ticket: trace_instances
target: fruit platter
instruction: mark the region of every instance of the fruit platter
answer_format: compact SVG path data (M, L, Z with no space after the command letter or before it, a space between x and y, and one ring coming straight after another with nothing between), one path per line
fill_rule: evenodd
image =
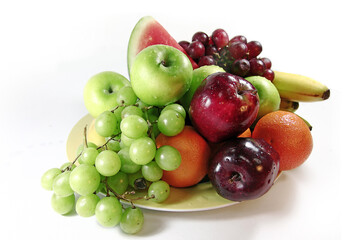
M302 102L324 101L330 97L330 89L320 82L306 76L273 70L270 58L261 55L263 47L259 41L251 41L242 35L229 37L226 31L219 28L210 33L196 32L190 40L175 40L163 26L150 15L140 19L129 35L127 58L128 79L121 73L106 71L94 74L87 82L83 90L83 98L88 114L74 124L67 141L67 150L68 163L48 170L41 176L41 185L45 190L52 191L51 206L57 213L65 215L74 210L81 217L95 216L97 222L104 227L120 226L122 231L129 234L135 234L142 230L144 222L143 209L174 212L201 211L224 207L259 198L268 192L284 171L290 171L302 165L309 157L313 148L312 127L308 120L295 113Z

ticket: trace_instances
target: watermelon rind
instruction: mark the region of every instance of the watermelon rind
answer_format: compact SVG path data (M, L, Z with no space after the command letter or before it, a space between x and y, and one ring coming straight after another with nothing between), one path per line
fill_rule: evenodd
M137 54L143 49L148 46L158 44L162 44L171 46L176 48L186 54L191 62L194 69L198 67L196 63L190 58L186 52L171 35L167 32L165 28L151 16L143 16L137 23L133 29L131 33L128 45L127 56L127 62L128 72L130 76L130 69L132 65Z

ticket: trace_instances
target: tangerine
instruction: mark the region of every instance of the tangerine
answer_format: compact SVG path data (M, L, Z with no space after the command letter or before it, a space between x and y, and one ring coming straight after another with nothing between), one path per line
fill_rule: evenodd
M239 137L244 138L251 137L252 135L250 128L247 129L242 133L238 135L238 138L241 138Z
M267 114L258 121L252 133L252 138L262 138L270 144L280 155L280 171L289 170L293 169L301 165L311 154L313 146L313 139L309 128L305 122L297 115L291 112L283 111L276 111Z
M173 136L166 136L161 133L157 136L156 140L156 144L158 148L164 145L169 145L175 148L180 152L181 156L181 162L180 166L176 169L172 171L163 171L163 175L162 180L166 181L170 185L174 187L188 187L194 185L198 183L206 176L208 168L208 164L210 156L210 148L208 144L200 134L198 134L194 128L190 126L185 126L182 132L177 135Z

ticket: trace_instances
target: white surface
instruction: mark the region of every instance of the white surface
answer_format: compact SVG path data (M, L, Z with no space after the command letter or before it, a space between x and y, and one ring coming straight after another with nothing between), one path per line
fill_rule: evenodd
M354 98L359 79L359 38L356 34L359 20L354 1L263 1L245 1L221 2L181 1L174 5L167 1L130 1L126 4L121 1L1 1L0 6L0 83L0 144L1 148L0 171L0 239L74 239L119 239L125 237L131 239L272 239L341 239L355 239L356 225L351 217L359 213L357 177L359 164L358 144L359 128L354 125L358 104ZM51 193L40 188L40 177L47 169L58 166L67 161L65 150L66 139L73 125L87 113L82 101L82 89L89 78L100 71L111 70L127 76L126 58L127 44L132 29L140 17L151 14L178 40L190 40L193 33L200 30L210 33L219 26L228 31L229 35L243 34L250 40L260 40L264 49L262 55L270 58L273 62L273 69L307 75L324 82L331 88L331 97L328 101L311 104L301 104L299 113L313 124L314 150L307 162L298 169L285 173L271 190L260 199L213 211L186 213L170 213L145 210L145 227L136 237L123 234L119 228L106 229L98 225L94 217L60 216L51 209L50 202Z

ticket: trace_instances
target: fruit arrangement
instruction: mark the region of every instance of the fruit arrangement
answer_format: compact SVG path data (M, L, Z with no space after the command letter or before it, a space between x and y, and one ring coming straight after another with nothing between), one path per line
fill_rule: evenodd
M281 171L288 171L301 165L310 156L313 146L310 123L294 113L301 103L328 99L331 91L323 84L305 76L273 71L269 58L259 57L263 46L257 41L249 41L241 34L230 39L224 29L216 29L209 37L204 31L193 34L192 42L183 41L177 42L153 17L143 17L136 25L130 37L128 48L128 68L130 80L116 72L101 72L90 78L84 88L84 103L93 119L91 126L84 126L83 141L77 148L76 156L59 168L51 168L42 175L41 184L44 189L53 191L51 202L53 209L60 214L66 214L74 210L82 217L94 216L102 226L111 227L119 225L123 232L133 235L142 229L145 217L135 201L143 200L155 202L160 205L168 199L173 188L191 187L209 181L220 197L237 202L258 198L269 190Z

